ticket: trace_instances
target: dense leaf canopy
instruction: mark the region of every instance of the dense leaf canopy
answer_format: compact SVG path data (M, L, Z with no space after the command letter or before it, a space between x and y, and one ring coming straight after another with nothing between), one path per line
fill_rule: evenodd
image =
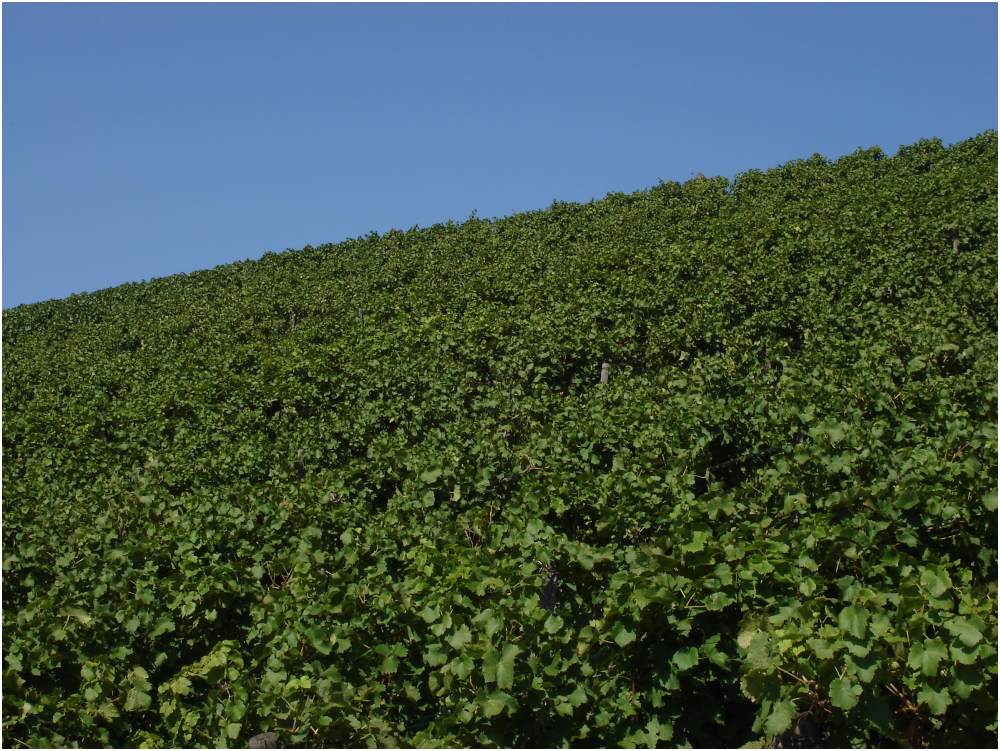
M789 744L995 746L997 736L997 136L989 132L950 147L924 140L890 156L871 148L831 162L817 156L733 180L701 178L505 218L396 231L3 312L3 745L242 745L263 730L299 746L723 746Z

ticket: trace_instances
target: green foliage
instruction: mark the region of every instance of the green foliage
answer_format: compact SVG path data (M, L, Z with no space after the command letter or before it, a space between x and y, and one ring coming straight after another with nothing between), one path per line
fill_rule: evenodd
M760 746L814 723L831 746L995 746L997 725L997 142L992 131L948 148L926 140L889 157L873 148L830 163L818 157L727 180L703 178L585 204L370 237L4 311L3 451L4 740L7 746L237 746L264 730L298 746ZM604 361L611 363L610 383L597 383Z

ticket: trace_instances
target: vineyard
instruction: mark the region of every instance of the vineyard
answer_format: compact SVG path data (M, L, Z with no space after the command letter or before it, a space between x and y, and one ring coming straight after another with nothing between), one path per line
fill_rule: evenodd
M951 146L927 139L888 155L873 147L830 162L818 156L735 178L704 178L491 220L481 218L366 237L3 311L3 746L247 746L251 737L272 730L283 746L997 747L997 134L991 131Z

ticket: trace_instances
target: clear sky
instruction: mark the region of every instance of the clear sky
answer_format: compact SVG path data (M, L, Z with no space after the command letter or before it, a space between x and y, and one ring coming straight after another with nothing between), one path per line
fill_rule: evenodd
M583 201L703 174L728 176L819 153L830 158L876 144L887 151L928 136L951 143L997 127L997 5L948 3L935 5L3 5L3 308L155 277L389 229L544 208L554 200Z

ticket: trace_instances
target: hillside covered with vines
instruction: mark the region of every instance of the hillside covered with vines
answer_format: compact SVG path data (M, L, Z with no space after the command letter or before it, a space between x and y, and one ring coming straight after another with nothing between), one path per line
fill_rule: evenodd
M873 147L830 162L818 156L728 179L707 177L535 212L391 232L3 311L3 746L246 746L251 735L273 730L285 746L997 746L997 135L989 132L951 146L929 139L887 154Z

